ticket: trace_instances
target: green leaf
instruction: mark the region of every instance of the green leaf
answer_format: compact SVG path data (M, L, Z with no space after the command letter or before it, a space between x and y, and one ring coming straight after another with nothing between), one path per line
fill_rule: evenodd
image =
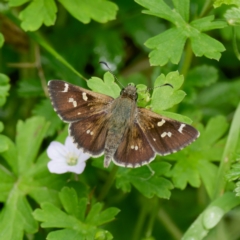
M200 239L198 240L204 239L204 238L208 233L210 229L211 229L222 219L223 215L230 211L233 208L239 205L240 203L240 199L234 196L234 194L229 192L225 192L224 195L218 198L211 203L198 217L191 226L187 230L182 238L183 240L196 239Z
M186 0L180 1L176 0L172 0L174 5L174 6L178 12L179 14L180 12L180 14L185 21L189 21L189 8L190 0Z
M13 187L14 185L15 179L12 173L7 170L4 166L0 165L0 193L1 191L0 198L0 202L5 202L7 199L8 195Z
M150 10L148 11L142 11L145 13L163 18L173 23L173 24L177 23L178 24L182 24L184 21L181 16L178 12L173 10L162 0L153 0L149 1L145 0L136 0L134 1L141 5Z
M239 26L240 24L240 5L239 8L233 7L227 10L225 14L224 15L224 16L227 21L229 25L234 26Z
M151 49L155 49L149 54L150 59L150 63L153 67L154 66L160 65L161 66L165 65L168 61L170 61L174 64L175 64L179 63L184 46L187 38L184 34L181 29L173 28L170 29L152 38L148 39L145 43L146 46Z
M66 234L70 234L67 238L74 239L85 239L89 240L93 239L99 230L97 226L113 220L115 216L119 211L117 208L109 208L101 212L103 206L101 203L97 203L91 206L90 210L85 219L87 208L87 199L85 198L78 199L77 194L75 190L70 188L64 187L59 195L62 203L67 213L64 212L52 204L50 203L43 203L40 209L35 210L33 214L35 218L39 221L44 222L40 225L44 228L54 227L57 228L67 228L65 229L51 232L46 239L66 239L66 235Z
M23 239L23 235L24 231L28 233L32 233L37 232L38 226L37 227L37 222L33 219L31 211L32 211L30 206L27 201L25 197L23 197L17 185L15 185L15 189L11 193L8 198L7 202L5 204L4 209L1 213L0 220L1 218L0 225L0 239L14 239L19 240Z
M3 45L4 41L4 37L0 32L0 49Z
M30 97L35 97L39 96L43 97L44 95L42 88L41 83L39 80L33 79L29 79L21 81L20 80L19 85L17 91L19 95L20 96L25 98Z
M216 82L218 78L218 70L213 66L205 65L201 65L191 69L188 74L185 81L186 81L188 86L190 85L191 86L202 87L209 86Z
M137 90L138 97L137 101L137 105L140 107L145 107L148 103L150 100L150 95L149 90L148 90L146 85L140 84L139 84L136 86Z
M12 7L16 7L24 4L25 3L31 1L29 0L9 0L9 6Z
M47 26L51 26L55 23L56 17L57 8L54 0L33 0L35 1L31 1L29 5L20 13L19 17L22 21L21 26L25 31L35 31L38 29L44 24Z
M1 155L6 161L11 168L11 169L15 175L16 174L18 173L18 154L17 149L15 145L10 138L7 137L3 135L0 135L0 141L3 145L2 146L2 150Z
M19 155L18 160L20 164L19 165L19 172L23 173L31 166L35 159L37 155L42 142L46 132L49 125L50 124L46 123L44 119L40 117L33 117L30 119L26 120L26 122L19 121L17 125L17 134L16 143Z
M172 107L182 101L185 95L185 93L181 90L179 90L179 89L183 83L184 79L182 75L181 75L176 71L174 72L169 72L166 77L163 73L156 80L154 84L154 91L152 96L151 107L153 111L157 112L161 110L165 110ZM174 87L173 88L169 86L161 86L166 83L170 84Z
M87 199L81 199L81 204L79 204L78 197L76 191L73 189L69 189L71 188L64 187L59 194L59 197L63 205L63 206L67 213L80 219L83 221L84 220L83 216L84 217L82 213L83 213L86 211L87 203ZM81 207L80 209L78 208Z
M215 0L213 5L215 8L219 7L223 4L230 5L235 5L240 6L240 4L239 0Z
M86 0L81 1L69 0L59 0L64 7L68 10L71 15L80 21L86 24L90 22L91 19L101 23L106 23L107 21L114 20L116 17L116 13L118 9L117 5L109 1L101 0L90 0L86 1Z
M9 80L8 76L5 75L0 73L0 106L3 106L4 105L6 101L6 97L8 96L8 92L10 88ZM1 40L1 34L0 36L0 42Z
M49 99L44 99L38 104L37 104L33 110L33 114L36 116L40 116L45 118L46 121L50 123L50 124L46 133L46 136L52 136L58 131L62 129L63 124L62 120L58 117L57 113L55 112Z
M225 51L225 47L218 41L207 35L203 33L201 34L195 34L190 37L192 48L192 49L196 56L206 56L207 58L219 60L221 56L221 52Z
M191 26L192 26L202 32L203 31L208 31L210 30L223 28L228 26L226 22L218 20L219 21L213 21L214 19L214 15L211 15L209 16L195 20L191 22Z
M209 195L209 196L213 196L215 190L214 183L215 178L217 169L210 161L220 159L223 152L223 148L222 144L218 144L223 140L220 140L227 130L228 125L224 116L219 116L211 119L208 123L205 129L200 130L201 134L199 138L192 144L186 148L174 154L167 157L167 159L175 159L178 161L168 175L172 177L175 187L182 189L186 187L187 183L194 187L199 187L201 182L200 177L204 183Z
M131 190L131 183L139 191L145 196L149 198L153 197L155 195L160 198L164 198L169 199L170 195L170 191L173 187L172 183L168 180L160 176L168 172L170 168L170 164L163 162L153 162L150 166L155 173L151 176L150 170L145 166L140 168L132 169L127 169L123 168L119 169L117 173L116 186L117 188L121 188L124 192Z
M104 74L104 81L101 79L97 77L93 77L89 80L87 82L88 87L94 91L100 93L105 94L114 98L118 97L120 93L121 90L117 84L115 83L113 75L109 72L108 72Z
M206 17L201 19L198 19L189 24L187 21L189 13L189 1L186 0L184 5L178 1L173 1L174 5L178 10L172 9L164 1L154 0L149 1L145 0L135 0L135 1L149 10L142 12L152 15L165 19L173 23L176 26L150 39L145 43L148 48L153 49L149 56L151 65L157 65L164 66L169 60L174 64L178 64L180 60L186 40L190 37L193 52L194 52L196 56L205 56L209 58L219 60L221 52L225 50L224 46L218 41L207 35L202 33L201 31L206 31L214 29L226 27L226 23L218 21L212 23L213 16Z

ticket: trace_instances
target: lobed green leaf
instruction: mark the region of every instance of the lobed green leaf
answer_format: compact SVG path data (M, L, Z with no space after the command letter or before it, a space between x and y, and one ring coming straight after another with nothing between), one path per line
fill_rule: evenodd
M54 24L56 19L57 6L54 0L34 0L20 13L19 17L22 21L21 26L25 31L35 31L40 28L42 24L45 24L46 26L50 26Z
M91 18L92 19L101 23L106 23L107 21L114 20L116 17L116 13L118 9L117 5L109 1L101 0L90 0L86 1L86 0L81 1L67 0L59 0L64 7L68 10L71 15L80 21L86 24L90 22Z

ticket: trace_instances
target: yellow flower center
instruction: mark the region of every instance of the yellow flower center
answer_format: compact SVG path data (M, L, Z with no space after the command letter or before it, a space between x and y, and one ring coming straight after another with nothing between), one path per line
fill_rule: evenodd
M76 160L78 160L76 156L69 156L67 159L67 164L71 166L72 166L76 165L78 161Z

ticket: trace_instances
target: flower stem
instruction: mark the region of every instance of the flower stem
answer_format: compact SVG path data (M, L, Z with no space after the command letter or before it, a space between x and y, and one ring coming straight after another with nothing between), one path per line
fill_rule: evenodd
M115 179L116 174L118 169L118 166L114 165L104 185L98 197L98 201L102 201L107 195Z

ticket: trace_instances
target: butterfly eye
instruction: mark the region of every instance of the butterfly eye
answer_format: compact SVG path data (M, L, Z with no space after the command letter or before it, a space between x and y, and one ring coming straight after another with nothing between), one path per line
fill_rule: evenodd
M120 93L120 95L124 92L125 88L123 88Z
M139 99L138 98L138 93L136 93L135 96L135 100Z

